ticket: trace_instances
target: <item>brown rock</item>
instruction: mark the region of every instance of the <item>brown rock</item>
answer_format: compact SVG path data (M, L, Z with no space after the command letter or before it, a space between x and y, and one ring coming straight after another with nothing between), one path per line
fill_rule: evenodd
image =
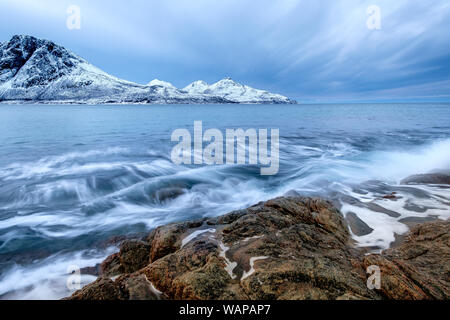
M153 282L157 288L167 294L170 299L217 299L226 298L231 299L235 297L243 298L240 291L238 294L227 288L230 281L230 277L224 269L224 262L218 256L219 249L217 245L211 241L196 241L185 247L186 249L168 255L154 262L142 270L149 280Z
M122 274L124 270L120 262L119 253L115 253L106 258L100 265L99 270L99 275L102 276L107 277L111 277Z
M203 224L203 221L196 221L192 222L174 223L160 227L153 230L146 239L148 243L151 243L150 261L154 261L171 253L174 252L180 248L181 244L179 237L180 235L190 228L195 228Z
M397 247L387 250L381 255L371 255L366 257L364 261L365 266L372 265L378 265L381 269L382 280L381 292L385 298L392 299L437 299L441 300L450 298L450 221L436 221L434 222L428 222L417 226L412 229L404 243Z
M183 247L157 260L142 270L155 285L172 299L333 299L351 293L355 296L376 297L365 285L365 276L359 261L353 257L353 250L348 246L349 234L342 217L330 203L319 199L295 198L278 198L216 219L208 220L207 224L216 228L215 234L204 232ZM225 269L227 262L223 257L223 246L230 247L226 254L229 263L236 263L231 276ZM189 233L183 229L184 233L171 233L175 237L174 242L181 243L182 237ZM359 265L360 272L354 271L354 264ZM228 223L223 225L219 222Z
M135 240L127 240L122 243L120 250L119 257L120 263L125 273L132 273L146 266L150 261L150 245L146 242Z
M157 300L161 299L163 295L158 293L153 287L144 274L133 274L129 275L123 275L118 278L115 282L118 286L122 294L126 299L131 300Z
M282 197L258 204L244 210L239 210L220 217L189 222L175 223L160 227L151 232L144 241L130 241L123 244L120 253L111 256L100 265L101 274L122 274L115 282L101 278L75 294L72 298L94 299L98 298L119 299L154 299L158 298L179 299L343 299L449 299L449 223L441 221L428 223L415 227L404 243L379 255L365 255L365 251L354 248L346 223L339 211L328 202L320 199L296 197ZM372 264L381 268L381 290L368 290L366 268Z
M85 267L80 269L80 273L85 275L89 275L98 276L99 274L100 268L100 264L97 264L97 265L89 267Z
M124 298L121 293L117 284L116 284L110 279L101 277L94 282L75 292L70 298L70 300L120 300Z

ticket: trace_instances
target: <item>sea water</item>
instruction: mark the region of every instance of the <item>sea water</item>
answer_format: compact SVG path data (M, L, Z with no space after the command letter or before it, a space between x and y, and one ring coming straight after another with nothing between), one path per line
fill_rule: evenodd
M0 105L0 297L4 299L55 299L70 295L72 290L67 286L68 268L93 266L117 249L111 239L115 236L144 234L153 228L171 222L219 215L279 196L289 194L324 197L331 200L346 217L350 212L366 224L370 232L362 235L352 234L357 245L381 249L388 248L396 236L409 231L404 219L414 217L423 218L431 216L447 219L450 215L450 189L436 185L402 185L401 180L413 174L450 170L450 104L329 104L325 105L166 105L110 106L70 105ZM275 176L261 176L259 167L254 165L175 165L171 160L171 133L178 128L193 129L194 121L202 121L204 129L215 128L223 131L234 128L280 129L279 170ZM93 281L96 277L83 275L82 284ZM394 191L397 199L383 198Z

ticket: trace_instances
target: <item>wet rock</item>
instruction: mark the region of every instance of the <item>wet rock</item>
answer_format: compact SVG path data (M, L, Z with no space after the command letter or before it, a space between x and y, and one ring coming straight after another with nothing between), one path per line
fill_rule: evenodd
M119 253L115 253L106 258L100 265L99 270L99 275L102 276L107 277L111 277L122 274L124 270L121 264L119 256Z
M389 210L375 203L366 203L360 207L367 207L369 210L385 214L391 217L396 218L400 217L401 215L395 211Z
M124 275L118 278L115 282L120 289L120 291L123 297L129 300L160 300L164 294L158 292L143 274L133 274L131 275Z
M97 264L97 265L90 267L85 267L80 269L80 273L82 274L89 275L98 276L100 272L100 264Z
M346 215L346 219L353 233L357 236L361 236L369 234L374 230L371 228L354 213L349 211Z
M132 273L144 267L149 263L150 259L150 245L146 242L135 240L127 240L122 243L120 250L119 257L120 263L125 273Z
M380 255L370 255L364 258L364 266L377 265L381 268L382 282L380 291L384 298L393 299L434 299L447 300L450 296L450 221L436 221L434 222L428 222L414 227L409 234L404 243L397 247L385 251Z
M181 248L180 243L190 232L184 224L173 225L166 229L172 241L160 242L161 236L154 237L158 244L166 243L171 252L150 264L141 270L156 287L173 299L332 299L349 296L376 298L374 294L367 289L362 268L354 272L354 265L361 265L349 245L350 237L342 215L329 203L322 199L297 198L280 198L258 204L245 210L240 210L218 218L207 220L207 224L216 228L214 233L203 233ZM179 245L174 248L174 243Z
M111 279L107 278L101 277L94 282L75 292L70 298L70 300L120 300L124 299L117 284L114 283Z
M203 224L203 220L199 221L178 223L174 223L154 229L149 235L146 239L147 243L151 243L150 261L154 261L171 253L179 249L181 245L180 235L190 228L194 228L198 227Z
M400 217L400 214L391 210L389 210L377 204L372 202L366 203L364 203L355 198L348 196L343 196L341 197L343 201L352 205L362 208L366 208L372 211L382 213L395 218Z
M230 278L224 268L224 263L218 254L219 250L218 246L210 241L200 241L187 245L185 250L181 250L176 253L170 254L156 261L145 268L142 271L152 283L154 283L157 289L167 294L170 299L223 299L244 298L238 287L233 290L228 288Z
M415 227L405 241L397 247L376 255L354 247L346 222L339 211L329 202L321 199L297 197L279 198L259 203L247 209L235 211L221 217L171 224L154 229L143 241L124 242L119 253L111 256L103 262L100 268L103 274L123 274L114 281L98 280L73 296L76 298L90 298L109 297L119 299L227 299L336 299L340 300L361 299L449 299L449 222L437 221ZM367 266L376 265L381 269L381 290L370 290L367 286ZM368 232L370 228L350 215L350 226L360 233ZM98 295L93 294L98 289Z
M450 185L450 174L448 173L428 173L430 174L425 174L413 175L401 181L401 184L439 184Z
M432 216L422 217L406 217L398 220L401 222L407 225L412 228L413 227L422 224L426 222L430 222L438 220L438 216L434 216L430 215Z

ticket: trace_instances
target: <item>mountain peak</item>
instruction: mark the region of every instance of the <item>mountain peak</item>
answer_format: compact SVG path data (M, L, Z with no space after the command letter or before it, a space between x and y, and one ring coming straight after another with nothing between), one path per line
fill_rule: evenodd
M0 70L0 84L13 79L12 87L18 86L25 88L35 85L44 85L54 80L63 75L71 72L76 64L84 61L64 48L48 40L42 40L31 36L23 35L15 35L7 42L3 43L0 55L0 65L2 66Z
M235 82L229 76L212 85L200 80L192 83L182 90L178 90L171 83L156 79L152 80L147 86L119 79L108 74L90 64L70 51L48 40L38 39L34 37L25 35L15 35L7 42L0 43L0 102L17 101L75 103L216 103L294 103L286 97L261 90L254 89Z
M235 81L230 77L226 77L222 79L217 82L218 83L238 83Z
M193 85L208 85L208 83L202 80L199 80L195 81L192 83L190 84Z
M244 87L243 85L235 81L230 77L227 77L215 83L210 87L214 88L218 88L233 87Z
M146 85L151 86L158 86L167 87L171 88L176 89L176 87L170 83L168 82L157 79L155 79L151 81Z
M16 34L11 37L10 41L16 41L26 39L38 41L38 39L36 37L28 35L22 34Z
M49 40L41 39L28 35L13 35L9 41L3 43L5 44L9 47L18 47L19 45L26 46L28 50L29 49L32 48L46 45L56 47L57 45L53 42Z
M204 94L205 92L209 87L209 86L205 81L201 80L198 80L193 82L184 88L182 89L192 94Z

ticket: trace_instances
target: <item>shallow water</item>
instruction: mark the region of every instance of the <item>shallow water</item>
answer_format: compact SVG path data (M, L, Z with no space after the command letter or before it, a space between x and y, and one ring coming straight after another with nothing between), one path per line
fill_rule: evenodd
M345 215L353 212L373 230L370 234L354 236L360 246L386 248L395 239L393 235L407 233L408 227L399 221L407 217L449 217L450 190L437 186L403 186L400 181L411 174L424 173L437 169L450 170L450 104L350 104L345 105L224 105L118 106L74 106L0 105L0 295L4 298L60 298L71 293L66 287L67 273L72 265L82 267L94 265L116 249L109 240L112 236L138 234L169 222L223 214L294 190L300 194L324 196L331 199ZM241 165L203 166L177 166L170 161L170 151L175 144L170 141L172 131L178 128L188 128L192 133L194 120L202 120L204 129L217 128L225 132L225 128L280 128L280 172L275 176L261 176L258 166ZM382 197L396 191L397 201ZM93 277L83 276L83 284L92 281Z

